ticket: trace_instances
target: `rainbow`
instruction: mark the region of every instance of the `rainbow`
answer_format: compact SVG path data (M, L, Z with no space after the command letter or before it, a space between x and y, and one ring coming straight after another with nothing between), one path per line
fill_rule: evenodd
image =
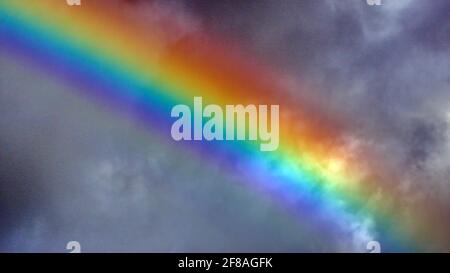
M391 185L400 178L400 172L383 165L375 153L364 152L355 155L346 149L345 140L336 138L342 130L346 130L346 123L336 115L328 115L306 100L294 99L288 92L292 90L308 91L307 85L296 82L286 85L279 80L288 77L281 70L269 65L231 39L220 37L206 31L200 32L186 29L174 19L157 17L160 7L149 4L146 16L131 16L127 12L127 3L101 0L91 1L84 0L81 7L69 6L63 1L45 0L35 1L1 0L0 5L0 47L3 53L25 60L59 80L74 87L81 93L137 120L160 136L161 140L191 152L200 160L221 165L225 175L236 176L244 183L269 195L299 218L322 232L342 231L351 233L352 228L347 223L371 219L377 232L374 240L380 241L383 251L417 251L450 250L450 239L445 227L440 227L436 205L432 203L415 204L413 211L401 208L402 194ZM193 96L202 96L205 104L280 104L280 148L275 152L260 152L255 142L200 142L184 143L172 141L170 137L170 127L173 121L169 113L175 104L192 104Z

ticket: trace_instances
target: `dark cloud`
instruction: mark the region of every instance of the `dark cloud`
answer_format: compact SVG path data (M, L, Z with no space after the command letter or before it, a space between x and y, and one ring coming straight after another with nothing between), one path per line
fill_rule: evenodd
M213 30L246 42L249 47L265 56L271 56L283 66L292 68L297 71L296 78L319 86L312 97L326 106L347 114L356 127L361 127L367 138L372 138L381 143L389 143L402 149L403 160L410 163L424 160L429 155L445 145L448 122L446 113L450 96L449 83L450 79L449 34L450 19L448 15L450 3L444 0L430 2L409 0L399 1L384 0L382 6L369 6L362 1L187 1L186 6L203 18L204 24Z

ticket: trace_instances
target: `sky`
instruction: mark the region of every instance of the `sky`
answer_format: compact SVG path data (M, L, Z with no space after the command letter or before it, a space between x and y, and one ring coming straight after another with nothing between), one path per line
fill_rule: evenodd
M220 165L201 160L165 141L152 131L102 105L76 94L72 88L0 50L0 251L25 252L66 252L66 242L79 241L84 251L131 252L364 252L366 242L377 239L377 230L370 218L345 224L352 227L350 232L317 230L305 218L292 216L290 211L264 194L240 182L235 177L223 175ZM346 120L346 130L339 131L336 137L350 140L347 149L371 152L382 156L384 164L400 172L399 181L391 181L392 186L407 192L404 207L417 200L438 202L442 207L443 225L448 225L450 217L450 19L450 2L446 0L383 0L382 6L369 6L363 1L350 0L254 1L171 1L113 0L113 4L123 5L130 18L146 18L151 21L173 16L183 30L169 40L171 44L198 32L210 32L227 38L284 73L279 83L288 86L294 81L304 82L312 88L301 89L288 88L291 96L316 108L318 112ZM159 15L145 13L150 7L159 11Z

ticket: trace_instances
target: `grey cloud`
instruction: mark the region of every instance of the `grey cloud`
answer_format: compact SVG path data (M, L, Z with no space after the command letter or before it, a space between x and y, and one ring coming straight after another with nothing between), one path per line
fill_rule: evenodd
M1 73L0 141L2 149L0 165L1 175L1 202L0 251L48 251L65 252L66 243L73 240L81 242L83 251L303 251L330 248L326 242L337 239L327 236L316 236L308 224L290 215L267 198L234 180L223 175L219 166L195 159L192 155L162 141L158 136L102 104L94 102L46 76L29 68L27 64L14 61L5 55L0 55Z

